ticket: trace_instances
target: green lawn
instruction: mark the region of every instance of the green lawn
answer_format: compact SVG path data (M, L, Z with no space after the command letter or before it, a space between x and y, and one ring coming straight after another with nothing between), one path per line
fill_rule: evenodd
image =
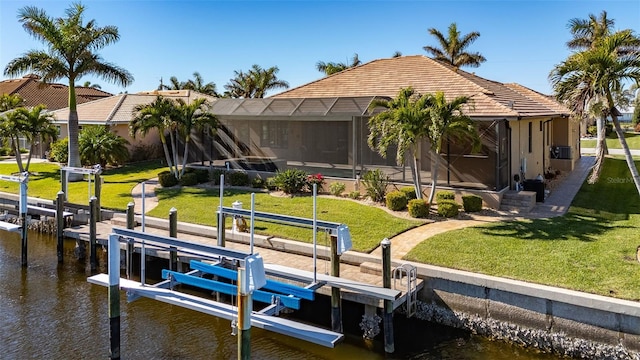
M423 223L416 220L400 219L378 208L343 199L319 197L317 201L317 215L319 220L343 223L349 226L354 250L364 252L369 252L376 248L382 239L393 236ZM168 218L169 210L174 206L178 211L178 220L211 226L216 224L216 209L219 204L219 191L215 189L189 188L156 189L159 202L157 207L147 213L151 216ZM312 196L278 197L265 193L255 193L255 210L260 211L309 218L313 217L313 200ZM293 226L256 221L255 229L256 233L265 234L312 243L312 230ZM236 201L242 202L245 209L251 209L251 193L247 191L225 190L224 197L224 205L229 206ZM317 237L318 244L328 244L329 238L320 232ZM225 225L230 228L230 221Z
M640 244L640 198L631 179L625 161L618 159L607 159L600 181L593 185L584 184L575 199L569 211L565 216L556 218L496 223L484 226L452 231L427 239L405 256L407 260L504 277L638 301L640 297L640 265L635 258L636 249Z
M625 132L625 138L627 142L630 149L640 149L640 134L629 132ZM612 148L620 149L621 147L617 134L613 133L608 136L606 140L608 148ZM581 148L596 148L596 139L591 139L589 140L581 140Z
M139 182L157 177L157 173L167 168L160 166L159 161L150 161L107 170L103 174L103 184L101 194L101 207L106 208L126 211L127 204L132 201L131 192L134 186ZM30 174L28 185L28 196L52 200L56 199L57 193L61 190L60 177L60 166L55 163L32 163L29 168ZM73 203L84 204L89 204L89 185L87 180L68 184L68 200ZM0 192L18 193L19 184L6 181L0 181ZM9 163L0 163L0 174L15 174L18 170L17 165ZM93 182L91 188L93 196Z

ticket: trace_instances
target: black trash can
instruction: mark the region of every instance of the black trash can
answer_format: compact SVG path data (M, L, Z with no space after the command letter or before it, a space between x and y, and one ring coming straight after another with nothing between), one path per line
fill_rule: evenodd
M544 202L545 183L543 181L534 179L528 179L524 181L523 185L524 191L531 191L536 192L536 202Z

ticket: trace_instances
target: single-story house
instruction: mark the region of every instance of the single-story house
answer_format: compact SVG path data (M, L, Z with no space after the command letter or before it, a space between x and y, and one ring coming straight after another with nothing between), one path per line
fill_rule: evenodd
M571 172L579 155L579 124L569 119L570 111L549 97L518 84L506 84L486 79L420 55L376 60L283 92L265 99L211 99L211 112L217 115L222 125L215 139L200 137L189 162L209 160L218 164L239 162L244 168L255 166L259 170L291 167L302 168L308 172L348 179L357 179L365 170L381 168L395 181L411 182L411 172L407 164L396 165L394 148L384 158L367 146L369 105L374 98L394 98L401 88L412 86L420 94L442 91L449 98L468 95L474 103L466 109L466 114L476 121L482 138L482 150L473 154L468 144L451 141L444 146L438 186L473 189L498 194L514 187L514 174L526 179L533 178L551 168ZM117 125L128 124L134 105L152 101L156 95L167 96L166 92L149 92L137 94L121 95L77 106L80 124L98 123ZM422 180L430 183L431 162L428 145L423 145ZM61 124L65 123L69 112L60 109L54 113ZM183 90L174 95L189 98L203 95ZM128 136L125 129L115 132Z

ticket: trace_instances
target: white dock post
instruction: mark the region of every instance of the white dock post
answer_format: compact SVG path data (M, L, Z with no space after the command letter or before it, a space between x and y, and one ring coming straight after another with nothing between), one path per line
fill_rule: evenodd
M20 217L22 221L21 235L22 245L22 255L21 262L23 267L27 267L27 236L28 232L27 205L27 177L20 181L20 198L19 202L20 210Z
M384 312L383 316L384 336L384 345L386 353L393 353L395 350L393 324L393 302L390 300L384 300ZM390 289L391 287L391 243L389 239L386 238L381 241L382 251L382 257L383 287Z
M120 270L120 255L119 236L112 233L109 237L109 261L108 265L109 283L109 290L108 295L109 307L110 341L110 359L120 359L120 294L119 290Z
M237 278L238 324L238 339L237 343L238 357L239 360L247 360L251 359L251 320L252 304L251 293L249 290L249 279L246 275L247 270L243 267L238 267L237 272Z

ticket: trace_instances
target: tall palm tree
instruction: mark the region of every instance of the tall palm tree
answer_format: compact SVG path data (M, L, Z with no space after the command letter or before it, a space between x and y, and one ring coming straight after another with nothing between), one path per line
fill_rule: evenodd
M184 143L184 148L180 178L184 173L189 152L189 146L191 143L191 135L192 131L200 131L207 128L212 136L218 126L218 121L215 115L209 112L209 106L206 99L199 98L188 104L181 99L177 100L176 114L178 126L178 131Z
M625 155L626 160L639 194L640 194L640 178L622 130L618 120L619 112L616 108L614 98L615 91L622 88L624 81L631 81L640 84L640 39L630 30L623 30L611 34L596 42L594 46L587 50L573 54L563 62L556 66L550 75L550 79L557 94L562 92L569 86L583 86L595 94L603 98L607 113L611 118L617 135ZM633 52L625 51L635 46L637 50ZM620 54L619 49L625 49L624 54Z
M76 82L84 75L96 76L106 81L115 83L125 87L133 83L133 76L126 70L113 64L104 61L96 51L119 40L118 28L114 26L98 27L94 19L84 23L84 6L79 3L73 3L66 11L66 18L55 18L48 16L44 10L30 5L19 10L18 17L24 28L28 33L45 44L48 50L31 50L21 56L10 61L4 71L4 75L15 76L28 72L32 72L40 76L43 82L50 82L63 78L68 79L69 91L69 117L68 121L69 143L69 166L80 167L80 161L78 147L78 120L76 95L75 90Z
M434 28L428 29L429 33L435 37L439 43L439 47L425 46L422 48L429 53L436 60L444 62L458 68L464 66L479 67L481 63L486 61L485 57L478 52L474 53L466 52L465 49L479 38L480 32L472 32L461 37L461 33L458 31L456 23L452 23L448 29L448 33L446 37L438 30Z
M212 96L219 97L219 95L216 90L216 85L213 81L205 84L202 77L199 72L193 72L194 79L187 80L187 89L190 89L200 93Z
M263 98L269 90L280 89L287 89L289 86L288 82L277 78L277 74L279 70L276 65L265 70L255 63L250 70L246 72L240 71L234 71L235 76L224 86L226 90L225 96L236 98Z
M573 37L571 40L567 41L567 47L576 50L585 50L593 47L597 41L606 36L610 35L616 21L607 18L607 12L603 10L598 18L594 14L589 14L589 18L587 19L574 18L570 20L568 26Z
M157 130L163 149L169 170L178 179L177 165L172 161L172 157L168 147L166 136L166 131L171 128L173 120L172 119L174 108L172 101L159 95L151 104L140 104L134 107L131 120L129 124L129 132L134 139L139 132L144 137L152 130ZM175 147L171 150L175 151Z
M593 115L596 119L597 138L596 147L596 166L588 182L592 183L598 180L604 157L608 152L605 133L606 114L602 113L595 113L594 110L603 110L608 107L602 105L602 98L597 96L587 87L577 87L568 92L574 94L569 97L578 98L574 101L571 99L563 99L573 111L575 117L581 121L582 127L586 129L589 123L590 115ZM596 43L606 36L610 35L615 23L614 19L607 19L607 11L602 11L599 18L590 13L588 19L573 18L569 22L568 26L573 38L567 42L567 47L571 49L583 51L594 47ZM590 74L584 74L586 77Z
M351 64L330 62L326 63L322 61L317 62L316 67L317 70L324 73L328 76L338 72L340 72L349 68L358 66L362 63L359 59L357 52L351 60Z

